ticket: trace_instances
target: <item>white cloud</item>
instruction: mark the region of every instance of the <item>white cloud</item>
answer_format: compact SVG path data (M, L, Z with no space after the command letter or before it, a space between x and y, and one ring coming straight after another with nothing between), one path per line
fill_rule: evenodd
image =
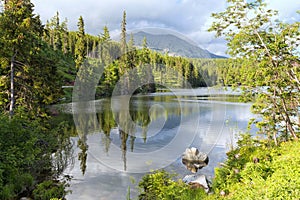
M105 0L101 1L93 0L78 1L64 0L65 1L57 0L48 1L42 0L35 0L31 1L36 5L36 11L41 14L43 20L50 19L58 10L63 17L68 17L70 24L76 25L77 20L81 14L87 22L98 22L99 26L104 24L108 24L115 28L120 24L123 10L126 10L128 22L132 21L143 20L155 21L164 24L168 27L180 28L184 28L184 30L190 30L196 28L204 24L210 13L214 11L222 5L216 0L208 2L203 0L201 1L193 0L177 1L177 3L172 0L154 0L150 1L130 0L125 1L123 0ZM93 26L88 23L88 27Z
M215 53L221 51L220 45L219 41L214 38L212 33L207 33L207 30L212 20L210 17L211 13L224 10L226 5L226 1L214 0L209 1L201 0L150 0L152 1L140 0L89 0L82 1L76 0L32 0L36 8L36 12L40 14L43 22L55 15L56 11L59 11L62 20L67 17L70 30L76 30L79 16L82 15L84 19L87 33L98 34L102 32L103 26L107 25L111 33L117 33L120 27L123 11L126 10L127 16L127 29L133 29L147 27L153 27L168 28L182 33L201 46L206 47ZM271 7L277 9L282 13L282 17L291 18L294 14L296 10L300 8L298 0L286 0L283 5L279 0L265 0L270 3ZM218 49L217 52L213 49Z
M297 10L300 10L300 1L298 0L285 0L284 2L281 0L266 0L266 2L270 8L274 9L279 11L279 18L285 21L294 21L297 19L298 21L300 20L300 16L297 16L296 13ZM294 20L293 19L294 17Z

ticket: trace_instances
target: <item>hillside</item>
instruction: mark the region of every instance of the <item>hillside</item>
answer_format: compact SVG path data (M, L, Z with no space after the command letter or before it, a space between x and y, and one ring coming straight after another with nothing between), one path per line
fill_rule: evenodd
M155 34L149 33L142 31L140 31L133 34L135 46L142 46L144 36L145 38L146 36L148 46L150 49L164 53L168 53L170 55L177 56L181 56L191 58L225 58L222 56L216 55L193 44L187 40L183 39L178 36L171 34ZM129 40L129 36L128 34L128 38Z

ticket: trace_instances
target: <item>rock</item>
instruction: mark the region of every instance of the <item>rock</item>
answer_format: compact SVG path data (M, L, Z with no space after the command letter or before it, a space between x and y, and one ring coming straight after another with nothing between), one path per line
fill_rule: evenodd
M210 188L209 187L208 182L205 175L187 175L181 180L187 184L193 189L199 188L203 188L204 189L206 193L208 193Z
M183 155L182 160L182 162L187 168L189 170L193 173L195 173L200 169L206 166L207 166L208 162L209 162L209 158L208 158L207 154L203 153L204 152L199 152L199 150L197 148L193 147L191 148L187 148Z
M202 185L198 183L192 182L190 182L189 185L191 189L197 189L201 188L205 190L206 188Z
M21 197L20 200L32 200L30 198L26 197Z

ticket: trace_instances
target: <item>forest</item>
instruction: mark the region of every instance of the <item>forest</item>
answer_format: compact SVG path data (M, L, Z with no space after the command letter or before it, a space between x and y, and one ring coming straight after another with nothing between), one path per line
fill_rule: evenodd
M198 69L187 59L160 54L147 48L146 37L142 48L135 48L133 38L126 40L126 11L123 15L121 41L115 41L111 40L108 28L103 26L103 32L96 36L85 34L84 18L78 17L78 31L68 31L67 20L61 22L59 12L43 25L39 16L34 13L34 6L30 0L10 0L1 2L2 8L0 18L0 77L1 139L0 146L1 150L0 163L0 199L17 199L24 196L36 199L63 198L68 192L67 188L70 176L63 176L63 172L66 167L71 165L73 161L70 157L72 153L72 145L69 138L75 134L71 129L70 124L55 117L56 111L51 110L51 105L72 101L72 88L80 68L87 67L81 70L81 75L90 70L95 73L100 62L105 65L104 72L96 85L96 98L109 97L121 76L130 77L129 72L139 74L134 79L150 83L136 89L135 93L155 92L156 88L154 81L163 84L167 82L175 87L181 87L190 82L193 87L206 86L205 82L199 75ZM125 84L121 89L122 94L127 93L130 86ZM162 77L162 72L169 72L169 78ZM180 85L176 80L182 76ZM84 148L79 141L78 146ZM86 66L86 59L89 66Z
M227 59L203 59L175 57L148 49L146 37L141 47L136 47L132 34L127 41L126 18L126 11L120 20L121 30L120 42L111 39L108 27L103 27L103 32L96 35L87 34L83 17L79 16L76 31L69 31L67 19L61 21L59 11L43 25L39 15L34 14L34 6L30 0L2 0L0 18L0 195L0 199L18 199L22 197L30 197L34 199L49 199L53 198L64 199L68 191L70 176L64 176L63 171L74 162L70 157L74 148L69 137L76 135L70 124L56 117L56 111L51 109L53 105L72 101L72 89L76 81L81 82L83 87L93 87L95 94L89 94L84 98L97 98L110 97L114 91L117 84L121 81L118 92L123 95L155 92L167 85L174 88L224 86L243 89L244 93L239 100L253 102L252 111L261 116L261 120L255 119L249 122L255 124L259 129L259 133L265 136L265 140L257 140L248 134L241 134L237 149L230 150L225 166L216 169L212 187L214 194L208 195L201 190L193 190L179 181L175 181L168 172L160 171L146 175L139 184L141 189L140 199L179 199L204 198L211 199L226 198L230 199L253 198L261 195L265 198L292 199L300 196L299 159L297 153L299 149L298 139L300 134L300 65L299 56L300 34L300 22L286 23L272 20L279 13L269 9L263 1L259 0L246 3L241 0L228 0L229 5L226 11L212 14L215 20L209 31L215 31L217 36L225 36L228 42L228 52L231 57ZM102 76L98 80L86 80L89 75L98 73ZM79 141L78 148L85 149L84 141ZM262 160L257 164L252 162L254 156ZM103 123L110 127L112 122L110 118ZM83 152L79 159L84 160L86 156ZM269 190L261 189L267 183ZM86 168L83 164L82 168L83 174ZM252 13L249 17L246 13Z

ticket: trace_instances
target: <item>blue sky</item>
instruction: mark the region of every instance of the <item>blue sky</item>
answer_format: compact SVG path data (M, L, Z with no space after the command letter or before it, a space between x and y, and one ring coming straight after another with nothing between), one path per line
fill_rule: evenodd
M214 38L214 33L208 33L207 30L212 21L210 17L211 13L215 12L219 12L225 9L227 1L223 0L150 0L86 0L82 1L78 0L31 0L35 7L35 12L41 15L43 22L55 15L56 11L59 12L62 20L68 18L69 30L76 30L76 26L79 16L83 16L85 23L86 32L97 35L101 33L103 26L107 25L112 35L119 33L123 10L127 11L127 29L148 28L150 27L165 28L180 32L200 46L216 54L224 55L226 50L226 45L224 40ZM281 20L292 21L296 20L300 21L299 16L296 15L296 11L300 9L300 0L266 0L270 8L279 10Z

